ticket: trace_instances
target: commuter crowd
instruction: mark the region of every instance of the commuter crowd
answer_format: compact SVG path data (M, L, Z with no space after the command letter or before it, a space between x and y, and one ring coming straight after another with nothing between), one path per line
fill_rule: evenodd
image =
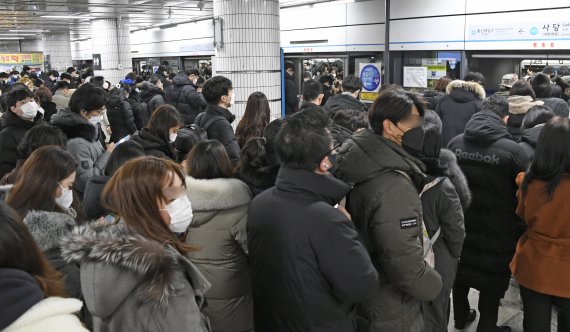
M499 306L513 276L519 286L524 309L524 331L550 331L552 306L558 310L558 332L570 331L570 237L565 200L570 189L570 126L568 102L570 87L547 71L519 81L515 74L505 75L500 91L487 97L484 75L472 71L461 80L439 79L433 90L420 94L385 84L371 106L358 100L363 84L357 76L343 74L337 66L309 68L302 76L301 97L297 98L295 65L285 62L285 118L272 119L267 95L257 91L248 96L244 116L236 123L233 81L192 66L175 74L163 65L153 75L130 73L115 86L88 68L38 74L30 70L0 74L0 331L305 331L446 332L452 306L455 328L461 330L479 318L477 332L512 331L510 326L497 326ZM472 309L467 298L471 288L480 291L478 307Z

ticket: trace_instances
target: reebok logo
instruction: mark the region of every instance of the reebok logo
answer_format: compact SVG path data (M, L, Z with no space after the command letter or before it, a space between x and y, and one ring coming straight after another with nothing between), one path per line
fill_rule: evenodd
M496 155L495 154L491 155L487 155L476 152L475 153L465 152L460 149L456 149L455 152L456 156L458 160L465 159L475 161L481 161L487 163L491 165L499 165L500 158Z

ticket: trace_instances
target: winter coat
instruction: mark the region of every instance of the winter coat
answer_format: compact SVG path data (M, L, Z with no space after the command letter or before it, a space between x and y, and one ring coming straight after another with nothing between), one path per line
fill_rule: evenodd
M53 102L41 102L40 105L43 110L44 110L44 114L43 118L45 122L50 122L51 118L52 115L57 113L57 107L55 103Z
M536 98L539 100L544 102L544 105L549 107L554 112L555 116L560 116L566 118L570 117L569 116L569 106L567 102L560 98L552 97L548 98Z
M11 171L5 174L3 178L0 181L0 186L5 185L11 185L15 184L18 175L22 167L26 160L24 159L17 159L15 168Z
M524 150L530 161L534 160L535 151L538 140L539 135L541 131L545 124L540 124L534 127L522 130L521 137L519 145Z
M419 193L423 185L425 166L394 143L367 129L352 136L338 151L336 176L348 183L354 183L354 187L347 198L347 209L369 252L375 267L379 274L379 282L371 293L372 299L361 304L357 310L365 321L364 331L420 331L423 324L421 301L433 300L442 290L442 283L440 275L424 261L422 239L422 209Z
M160 106L166 103L164 97L162 90L156 86L150 83L146 82L141 85L142 90L140 93L140 98L146 103L149 115L152 115L155 110Z
M293 76L292 76L287 73L285 75L285 114L288 115L292 114L298 111L299 106L299 100L297 96L297 87L294 80Z
M47 87L53 95L56 90L55 87L55 82L50 80L48 75L43 75L39 78L43 81L43 86Z
M440 117L443 125L442 132L442 146L447 146L451 139L458 135L463 133L466 124L473 115L481 110L482 104L482 100L486 97L484 88L479 84L475 82L468 82L456 80L449 83L446 89L447 94L440 99L435 110Z
M426 103L427 104L427 108L431 110L436 110L437 106L442 97L445 96L445 93L438 91L430 90L426 90L423 95L423 99Z
M39 113L33 121L28 121L21 118L11 111L7 111L2 118L2 129L0 133L0 178L4 176L7 173L14 169L18 158L17 147L20 143L29 129L42 122L42 115Z
M240 167L238 171L237 177L248 185L249 188L253 195L256 196L262 192L274 186L276 181L278 172L281 164L277 163L266 166L261 166L257 168L254 168L248 165L244 167Z
M570 207L567 201L570 193L570 175L565 174L549 200L546 190L547 183L541 180L533 180L529 185L525 194L519 191L519 201L516 213L525 221L528 226L526 233L521 237L517 245L516 252L510 265L511 271L520 285L539 293L569 299L570 295L570 260L570 229L569 225Z
M79 114L72 112L68 109L64 109L52 116L51 123L61 129L67 136L67 150L77 159L78 163L76 170L76 178L74 184L74 188L82 197L88 179L98 175L102 175L110 155L105 149L99 140L99 132L98 128L94 126L85 118Z
M253 329L253 300L251 290L251 280L249 264L247 254L247 241L246 226L248 205L251 199L251 194L246 184L237 179L195 179L187 176L186 181L187 193L192 205L193 219L188 232L187 242L200 247L199 251L190 253L188 257L209 280L212 286L206 294L207 306L203 312L209 317L213 331L249 331Z
M465 213L466 236L459 265L456 282L479 290L501 295L507 290L510 277L508 265L514 253L516 242L524 230L524 225L515 212L517 204L515 179L518 173L525 170L530 163L523 149L511 139L503 120L493 112L485 110L473 116L466 126L465 133L453 139L447 148L456 154L458 162L470 185L473 197L472 203Z
M94 332L133 331L209 331L207 320L200 310L204 304L204 295L211 285L192 263L172 247L144 237L130 229L122 222L111 224L107 222L98 222L77 227L62 242L62 255L66 261L80 264L81 285L86 304L93 317Z
M365 249L359 241L352 222L334 206L349 192L350 186L329 175L321 175L313 172L282 167L279 172L276 186L263 192L252 200L248 212L247 233L253 283L255 331L313 331L355 331L353 304L366 300L378 282L378 276Z
M169 158L175 161L175 155L171 143L167 139L159 137L155 135L147 128L143 128L138 134L134 136L130 139L142 145L147 155L153 156L161 158Z
M342 93L333 96L329 98L323 108L329 114L332 119L338 110L349 110L366 111L364 104L357 99L353 97L351 93Z
M34 332L55 331L78 332L90 332L82 324L74 313L78 312L83 305L82 301L72 298L50 297L44 299L36 304L28 310L2 332Z
M467 182L465 175L459 166L457 162L457 158L453 152L447 149L441 149L439 159L440 164L446 167L446 171L445 176L450 180L454 187L459 197L460 202L463 210L465 211L470 205L472 200L472 195Z
M330 131L333 138L333 142L334 146L342 144L353 135L352 131L340 125L334 124L333 123Z
M107 111L107 115L111 128L111 135L110 142L116 142L128 135L133 135L137 130L133 112L129 103L122 97L119 89L114 89L107 94L108 99L106 105Z
M543 105L545 102L538 100L534 102L531 96L523 96L513 95L508 97L509 107L509 117L507 121L507 128L512 137L515 142L519 142L521 136L522 128L521 128L524 117L530 108L537 105Z
M165 97L168 103L176 107L185 125L193 124L197 115L202 112L207 108L207 104L201 93L197 92L196 88L185 73L182 72L173 78L173 86Z
M207 129L208 139L215 139L221 142L225 147L231 161L236 165L239 160L241 151L233 130L231 123L235 120L235 116L228 110L217 105L210 103L204 114L196 118L196 124L202 128L212 117L224 117L227 121L222 120L213 122Z
M131 91L127 100L132 110L133 115L135 124L138 131L145 127L149 120L151 115L148 112L147 104L142 101L136 91Z
M65 96L62 91L58 90L54 94L52 98L52 103L53 101L56 105L57 110L69 107L69 105L70 97Z
M104 175L96 176L88 180L85 191L83 197L83 205L87 220L94 220L106 215L106 214L110 212L105 209L102 205L101 200L101 195L105 186L111 177Z

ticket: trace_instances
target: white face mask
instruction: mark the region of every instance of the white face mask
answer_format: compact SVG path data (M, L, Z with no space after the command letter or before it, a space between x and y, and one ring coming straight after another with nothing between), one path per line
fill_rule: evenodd
M72 190L68 188L64 188L63 186L59 185L62 191L62 192L61 196L56 198L55 201L57 204L66 209L70 208L70 207L73 202L73 194Z
M101 116L92 116L89 120L90 123L96 127L97 127L98 124L102 122L102 120Z
M30 101L32 102L28 102L19 107L22 112L22 117L27 119L31 119L35 118L39 109L39 107L35 101Z
M193 215L191 203L186 195L185 195L176 199L167 205L165 209L160 209L167 212L171 219L169 227L172 232L177 233L185 233L192 221Z
M177 133L169 133L169 139L171 143L175 142L177 137Z

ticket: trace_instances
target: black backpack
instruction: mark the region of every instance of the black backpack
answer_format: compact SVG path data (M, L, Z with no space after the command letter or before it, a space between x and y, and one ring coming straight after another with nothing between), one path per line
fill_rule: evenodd
M206 132L206 136L207 140L209 138L207 133L208 133L209 128L216 122L226 120L226 118L222 116L218 115L214 116L207 121L203 124L201 124L203 117L206 112L201 112L196 118L193 125L197 125L198 128Z

